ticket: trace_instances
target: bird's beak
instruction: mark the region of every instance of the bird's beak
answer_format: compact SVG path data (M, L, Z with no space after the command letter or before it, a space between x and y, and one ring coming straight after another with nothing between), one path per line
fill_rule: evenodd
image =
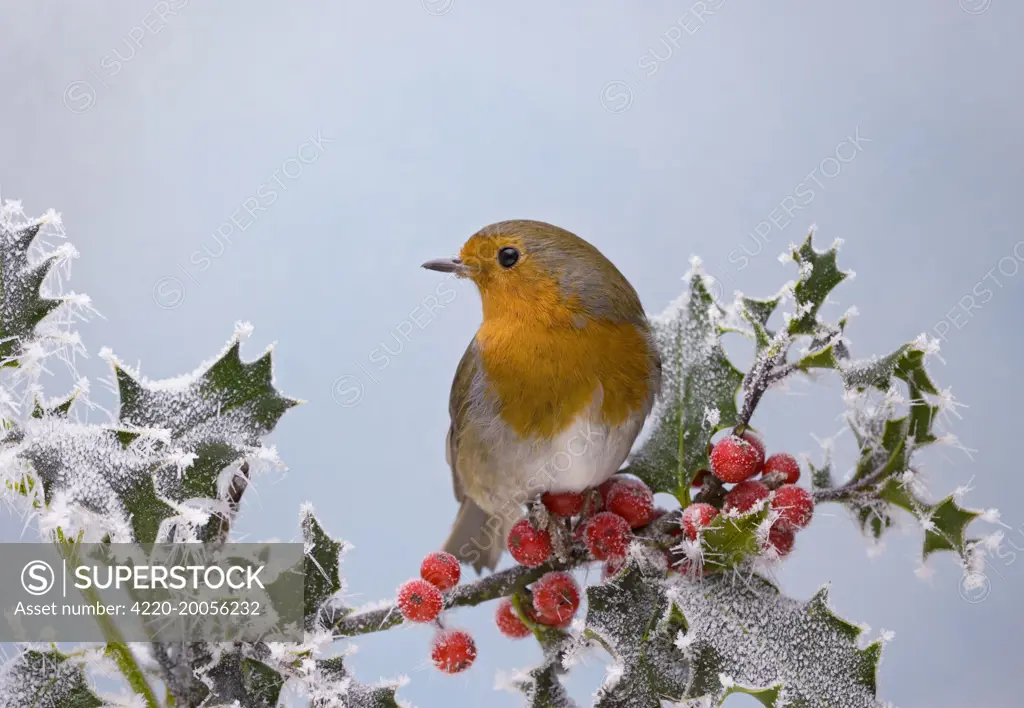
M440 272L449 273L454 273L459 276L464 276L468 274L468 267L458 258L446 258L444 259L437 259L428 261L422 264L423 268Z

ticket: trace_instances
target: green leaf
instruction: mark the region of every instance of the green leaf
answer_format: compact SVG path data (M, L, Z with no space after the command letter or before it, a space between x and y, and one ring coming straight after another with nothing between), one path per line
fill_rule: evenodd
M67 418L70 410L79 392L80 391L76 390L65 398L54 401L45 402L37 398L35 399L32 413L32 417L39 419L47 416L52 417Z
M18 456L29 462L42 484L45 503L50 504L57 492L63 492L67 503L81 506L103 518L117 539L132 540L142 543L155 543L161 523L176 514L175 510L160 498L154 485L154 470L174 466L167 456L161 438L113 427L72 424L59 418L31 419L25 423L26 441Z
M506 681L509 686L524 694L527 708L577 708L577 703L573 701L560 681L560 676L566 672L562 665L563 652L559 650L545 651L545 659L538 667L517 673Z
M672 593L673 601L680 607L689 625L680 642L691 662L693 676L685 696L690 699L706 698L715 701L723 699L733 687L749 687L744 691L756 696L766 705L827 706L834 708L881 707L876 697L876 676L881 647L879 642L862 649L857 646L862 629L836 616L827 606L827 586L804 604L782 596L774 586L757 575L739 582L728 575L715 575L696 583L682 580Z
M396 681L372 686L361 683L352 677L344 665L343 658L339 656L324 660L316 660L316 678L312 686L311 701L311 708L332 708L338 705L338 698L343 697L341 705L345 708L400 708L395 694L399 685Z
M644 480L654 491L672 493L682 500L688 500L690 481L699 470L709 468L707 444L717 430L734 425L737 414L736 399L743 378L741 372L729 362L721 343L718 322L721 312L698 273L691 278L689 295L682 304L671 307L661 316L653 320L654 332L662 354L664 382L661 401L655 412L655 423L651 435L631 461L629 471ZM713 424L707 417L713 411L717 411L717 421Z
M616 679L608 681L598 690L595 708L660 708L663 700L680 700L688 682L689 670L682 654L673 643L681 627L673 613L661 579L644 576L636 559L630 558L625 569L607 583L587 587L588 609L584 635L595 639L611 653L622 673Z
M742 297L742 314L750 323L754 331L756 346L758 352L769 347L774 333L767 329L767 323L781 299L780 297L768 299L758 299Z
M312 506L307 504L301 510L300 522L305 549L304 568L304 612L306 628L312 630L323 624L327 609L326 605L336 594L345 588L340 572L340 557L345 548L345 543L331 538L322 528L315 516ZM343 610L340 616L334 616L338 620L348 612Z
M925 352L920 348L908 348L898 363L894 375L907 383L910 399L910 417L911 423L910 434L918 446L934 442L938 439L932 432L932 425L939 410L938 405L931 405L925 395L939 395L939 391L924 367Z
M190 498L217 498L217 484L221 471L259 448L261 438L271 431L285 411L299 402L279 394L274 385L270 350L253 362L243 362L240 357L240 341L237 333L225 350L211 363L184 379L152 382L144 380L114 359L113 363L121 401L120 420L126 425L170 430L172 447L195 457L184 473L162 474L157 475L157 487L164 497L178 501Z
M833 475L833 466L830 458L827 458L820 467L816 466L808 460L808 465L811 475L811 483L813 489L828 489L835 486Z
M734 685L727 689L723 697L733 694L743 694L750 695L767 708L775 708L781 689L781 684L770 687L761 689Z
M242 651L251 650L251 646L241 645L240 650L230 651L225 650L216 655L216 663L204 666L201 671L203 677L201 705L239 705L254 708L273 708L278 705L279 696L284 683L284 676L274 669L256 658L243 655ZM213 655L207 655L208 660L213 661Z
M907 439L910 431L910 421L908 417L885 420L880 441L869 440L862 446L861 453L853 479L860 480L881 469L881 480L906 470L909 452Z
M48 298L41 296L40 288L55 264L63 258L59 253L53 253L34 264L29 264L29 250L44 221L37 220L22 224L14 224L6 214L0 217L0 366L17 365L16 359L22 343L34 337L36 326L63 302L63 298Z
M105 704L91 689L80 665L69 660L68 656L54 649L49 651L27 650L0 668L0 700L6 701L2 704L21 708L99 708Z
M792 250L792 256L800 268L800 277L794 288L794 296L796 304L796 313L789 323L788 328L789 333L795 335L814 335L818 330L817 313L831 291L849 275L839 270L836 264L837 249L833 247L826 251L818 251L813 248L813 230L801 246Z
M704 568L709 571L730 569L736 567L746 559L760 552L761 543L757 537L757 530L764 522L770 512L766 503L760 510L744 514L738 517L727 514L719 514L701 532L704 549Z
M920 499L903 483L896 479L892 479L885 486L879 495L881 499L909 512L926 524L923 552L923 557L927 558L931 553L941 550L952 550L964 558L967 558L969 542L966 537L966 529L970 522L979 517L981 512L965 509L957 503L955 497L951 495L936 503L928 503Z
M910 345L905 345L886 356L848 362L843 363L839 368L846 389L855 389L862 390L868 387L873 387L883 391L887 390L890 386L892 377Z

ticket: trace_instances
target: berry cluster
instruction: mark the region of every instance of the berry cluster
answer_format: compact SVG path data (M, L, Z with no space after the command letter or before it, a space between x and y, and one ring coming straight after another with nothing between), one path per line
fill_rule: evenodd
M739 434L731 433L710 447L710 471L701 470L695 477L693 485L710 491L717 485L725 496L705 495L720 502L717 506L706 501L693 504L684 509L681 521L682 532L691 540L697 540L699 529L710 524L720 512L743 514L760 507L764 499L778 515L769 532L765 550L772 549L779 557L787 555L793 549L795 533L809 524L813 514L813 498L809 492L796 484L800 477L800 468L796 459L788 453L776 453L765 459L765 447L761 437L748 430ZM710 473L715 480L707 479ZM726 489L725 484L734 485Z
M421 578L409 580L398 589L397 606L404 619L411 622L422 623L436 622L440 629L432 642L431 657L436 668L445 673L452 674L458 673L470 667L474 661L477 653L475 643L471 635L463 630L449 630L442 627L439 617L444 605L443 592L455 587L460 580L461 570L458 560L450 554L443 552L435 552L428 555L421 564L420 573Z
M605 577L611 575L621 566L633 536L633 529L644 527L665 511L654 508L654 494L642 481L623 475L618 475L594 489L582 492L546 493L540 499L552 520L550 527L562 530L575 541L583 543L593 559L605 562ZM530 567L540 566L552 556L554 548L550 530L536 527L530 519L522 519L514 525L508 536L507 543L510 553L518 563ZM558 575L566 589L571 578L562 574L549 574L538 582L533 592L535 617L527 617L540 623L563 627L573 614L556 622L544 621L551 616L551 609L537 604L545 604L543 589L549 576ZM576 603L566 601L563 607L578 606L578 590L565 590L566 597L577 596ZM507 615L508 610L499 609L499 628ZM515 631L506 636L520 636Z

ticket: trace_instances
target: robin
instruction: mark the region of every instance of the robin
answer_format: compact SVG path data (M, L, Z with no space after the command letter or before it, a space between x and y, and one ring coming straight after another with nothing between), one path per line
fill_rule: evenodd
M547 492L579 492L599 485L621 468L660 390L661 361L639 298L627 279L592 244L561 228L539 221L509 220L487 226L468 239L457 258L428 261L422 267L471 279L481 294L483 321L457 367L450 395L446 458L451 468L455 496L461 505L444 549L480 572L483 567L494 569L504 549L509 528L522 516L522 504Z

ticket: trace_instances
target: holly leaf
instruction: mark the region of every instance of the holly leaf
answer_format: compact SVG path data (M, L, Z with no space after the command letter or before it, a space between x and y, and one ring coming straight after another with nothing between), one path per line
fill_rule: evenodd
M22 344L36 337L35 329L46 317L64 302L64 298L54 298L43 295L40 288L56 264L74 254L70 247L58 249L39 258L31 258L31 247L47 218L18 223L11 219L14 215L7 204L0 208L0 366L16 366Z
M909 512L922 521L925 531L923 557L927 558L931 553L941 550L952 550L967 559L970 543L966 537L966 530L971 521L981 516L980 512L963 508L957 502L955 496L951 495L935 503L929 503L919 498L911 489L909 484L897 479L890 479L879 494L881 499Z
M827 585L804 604L782 596L774 586L757 575L739 582L730 575L715 575L695 582L679 579L670 596L686 618L687 628L677 641L691 663L692 677L685 698L719 701L740 687L768 706L804 705L837 708L881 708L876 696L876 673L881 651L880 641L860 649L857 644L862 630L834 614L827 605Z
M757 352L760 352L770 346L774 333L767 329L767 323L780 301L780 297L765 299L753 299L745 296L741 298L742 314L753 328Z
M345 589L346 585L340 574L340 558L347 545L342 541L334 540L325 532L316 518L311 504L304 504L300 512L300 522L305 550L304 565L304 612L306 629L311 630L326 625L327 621L337 621L346 615L350 610L333 601L335 595Z
M800 277L794 287L794 295L796 311L788 324L788 332L793 335L814 335L818 332L817 314L830 292L850 274L838 270L836 262L837 248L834 246L826 251L818 251L813 248L813 229L802 245L792 250L791 255L800 267Z
M105 704L91 688L80 665L55 649L47 651L27 649L0 667L0 705L21 708L99 708Z
M184 378L149 382L111 356L120 397L120 419L126 426L170 430L170 444L191 461L182 473L156 475L156 483L161 495L178 502L191 498L217 498L217 482L223 469L247 456L258 454L261 438L271 432L285 411L300 402L280 394L273 382L272 355L270 349L255 361L243 362L240 356L240 338L247 329L240 324L233 338L216 358Z
M535 668L516 672L500 681L506 689L523 693L527 708L577 708L577 703L571 699L559 678L566 672L563 663L565 652L570 643L568 636L563 633L558 638L543 646L545 660Z
M614 669L596 694L595 708L660 708L663 700L681 700L688 681L689 670L682 654L672 643L681 626L672 614L665 587L660 579L644 576L637 559L630 557L625 568L607 583L587 587L588 607L584 635L598 641L614 658Z
M160 497L154 485L154 472L161 469L177 470L177 457L166 448L165 437L152 431L135 431L109 426L83 425L52 417L27 420L19 431L21 444L17 456L30 463L41 483L44 501L49 506L59 494L67 507L78 507L93 513L97 531L109 532L115 541L149 543L156 542L162 523L178 513ZM72 530L68 522L64 530Z
M738 516L723 513L716 516L709 525L701 530L704 564L706 570L724 570L736 567L746 559L758 553L761 547L761 542L758 537L758 529L766 520L770 512L766 503L760 509Z
M630 472L641 478L656 492L670 492L683 499L688 495L691 480L699 470L710 468L706 445L717 430L734 425L737 414L736 398L743 376L727 358L721 343L719 322L723 313L709 292L701 273L697 271L691 276L689 293L680 303L672 305L660 316L652 319L653 330L662 355L664 385L661 397L652 417L654 423L651 434L630 463Z
M207 693L202 697L204 705L238 705L256 708L273 708L277 705L284 682L284 676L270 666L255 658L243 655L240 651L224 651L216 655L214 662L202 668L201 675Z
M386 682L375 685L363 684L350 675L344 664L344 656L321 660L315 662L315 673L310 690L311 708L333 708L340 705L346 708L400 708L395 694L401 682Z
M727 689L724 695L727 696L733 694L744 694L749 695L768 708L775 708L777 704L778 699L781 689L781 685L777 685L762 689L733 685Z

